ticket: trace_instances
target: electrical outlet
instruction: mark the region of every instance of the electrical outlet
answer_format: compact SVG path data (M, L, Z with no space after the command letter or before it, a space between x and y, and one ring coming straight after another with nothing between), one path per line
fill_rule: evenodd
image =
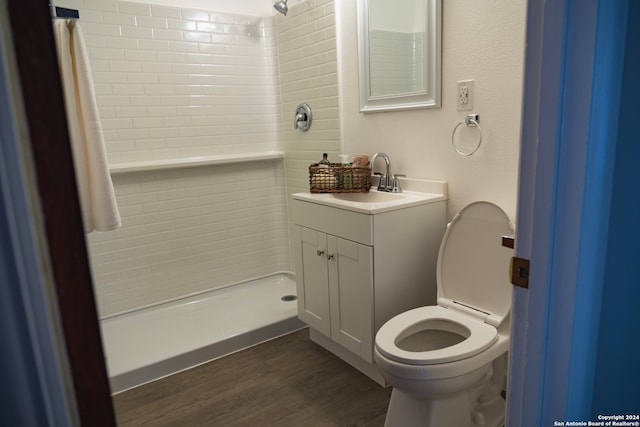
M467 111L473 109L473 80L465 80L457 82L457 111Z

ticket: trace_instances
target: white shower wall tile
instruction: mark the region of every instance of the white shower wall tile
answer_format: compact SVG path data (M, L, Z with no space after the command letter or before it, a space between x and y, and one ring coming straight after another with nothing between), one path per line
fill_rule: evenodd
M168 118L178 115L221 116L237 122L254 123L254 116L274 117L273 111L277 111L277 97L255 97L252 89L261 93L277 94L276 37L273 18L238 16L210 11L109 0L63 0L55 2L57 6L79 8L94 74L94 82L102 88L96 93L99 107L132 105L146 108L128 111L126 116L135 119L151 117ZM140 138L123 141L107 141L108 159L113 163L166 158L176 155L175 150L166 151L171 144L159 144L154 140L163 136L148 133L146 138L153 139L153 144L141 143ZM249 104L251 108L227 110L229 99L214 96L200 100L207 106L219 108L175 109L157 109L153 106L189 106L195 99L179 98L159 98L155 95L186 94L196 96L207 94L213 88L223 88L240 93L233 102L238 105ZM259 121L261 128L249 135L249 144L241 144L234 148L235 152L241 153L261 147L260 151L278 149L278 141L272 129L275 124ZM180 140L181 147L191 155L203 155L228 154L230 148L226 142L213 138L207 143L185 139ZM245 135L244 126L236 126L235 135ZM128 97L130 102L110 98L118 95ZM107 130L118 124L106 124Z
M285 208L284 175L283 162L279 160L253 162L249 168L244 165L231 165L115 175L114 182L124 226L114 232L89 235L91 263L95 277L100 316L104 316L218 287L283 270L290 270L288 255L288 222Z
M281 89L283 137L287 154L287 185L289 193L308 190L308 165L319 160L323 152L327 152L335 159L341 148L339 125L338 86L335 29L335 9L333 0L317 0L313 2L304 2L291 7L287 17L277 17L277 43ZM288 126L292 112L300 102L307 102L311 106L313 114L313 126L309 132L301 133ZM299 159L292 163L290 159Z
M269 151L280 149L278 127L278 73L273 19L231 15L213 12L108 0L56 0L56 6L79 9L93 71L97 98L110 164L182 157ZM114 184L123 226L114 232L88 234L89 249L100 316L106 316L281 271L292 271L289 253L284 161L274 160L232 165L114 175Z
M55 5L79 9L89 51L109 162L114 163L285 149L286 160L114 175L115 189L124 227L109 233L93 233L88 236L100 316L106 316L282 270L292 270L286 194L308 189L307 166L326 151L332 156L340 151L334 5L334 0L316 0L292 6L287 17L264 18L112 0L60 0ZM303 134L291 128L293 107L303 101L311 103L315 121L311 131Z
M278 56L280 87L281 122L283 139L286 153L285 168L287 176L287 190L288 194L309 190L308 164L319 161L323 152L327 152L332 160L336 160L341 150L336 43L334 0L313 0L290 7L287 17L277 16L275 25ZM306 102L311 106L313 115L313 124L310 130L304 133L294 130L290 124L295 107L302 102Z
M126 14L144 16L151 16L151 6L147 4L144 4L132 2L118 1L120 2L116 2L118 7L117 9L120 14Z
M182 18L181 14L181 10L179 8L171 7L156 5L151 5L151 15L153 16L169 18L176 19L180 20Z

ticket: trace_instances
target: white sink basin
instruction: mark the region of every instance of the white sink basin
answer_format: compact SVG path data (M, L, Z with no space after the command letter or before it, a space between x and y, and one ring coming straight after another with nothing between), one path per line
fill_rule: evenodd
M368 214L375 214L409 207L423 204L446 200L445 192L439 193L428 193L409 191L405 191L401 193L391 193L381 192L373 189L368 193L297 193L292 195L294 199L348 210Z

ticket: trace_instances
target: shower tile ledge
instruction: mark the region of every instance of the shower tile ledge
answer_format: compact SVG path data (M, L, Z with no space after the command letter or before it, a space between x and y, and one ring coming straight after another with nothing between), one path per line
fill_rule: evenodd
M284 159L284 153L277 151L271 151L267 152L257 152L238 154L202 156L165 159L109 164L109 170L112 175L139 172L168 169L216 165L250 162L277 159Z

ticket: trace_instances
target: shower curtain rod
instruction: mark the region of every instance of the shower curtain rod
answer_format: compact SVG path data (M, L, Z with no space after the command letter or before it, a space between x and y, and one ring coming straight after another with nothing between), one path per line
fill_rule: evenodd
M52 12L52 17L55 19L79 19L79 12L78 10L59 7L55 7L51 5Z

